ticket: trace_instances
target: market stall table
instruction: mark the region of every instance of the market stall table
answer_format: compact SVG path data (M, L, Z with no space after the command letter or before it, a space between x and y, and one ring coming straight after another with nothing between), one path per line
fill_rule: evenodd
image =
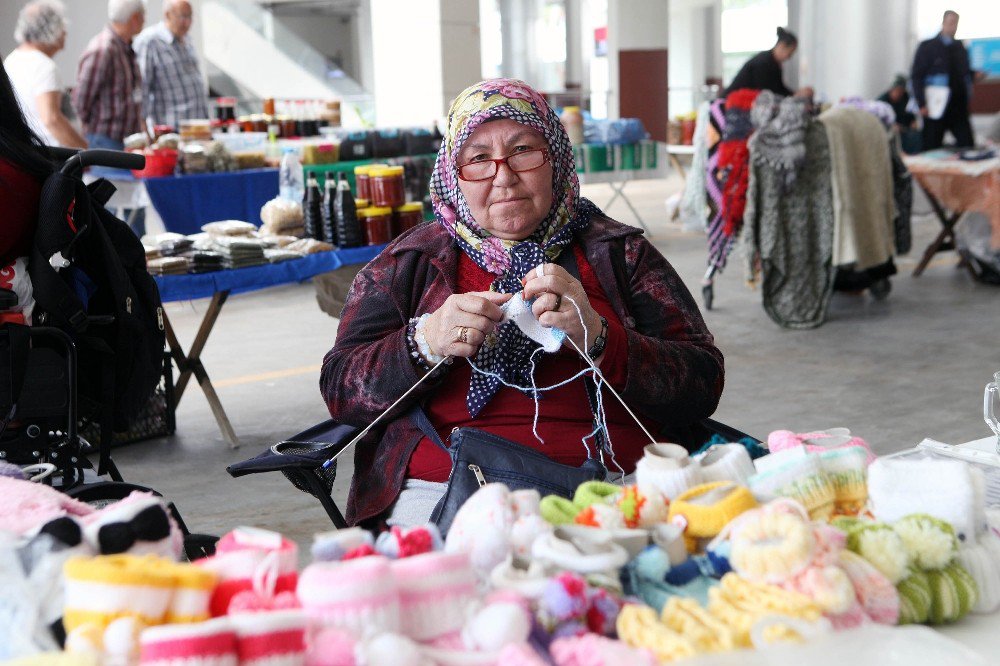
M230 295L261 290L269 287L304 281L319 274L335 270L344 265L368 262L385 247L381 245L316 253L297 259L272 264L198 274L154 276L163 302L169 302L212 298L193 341L187 352L182 348L165 311L163 317L168 346L179 373L173 396L173 409L177 407L192 376L197 380L204 393L225 440L234 449L240 444L238 439L200 357L223 306Z
M604 206L605 211L619 198L625 203L641 227L651 236L651 231L624 191L625 187L629 182L643 180L658 180L666 177L666 169L659 166L664 163L657 157L655 168L630 169L621 169L617 163L613 170L602 171L586 170L576 172L581 186L600 183L608 184L614 193ZM657 152L662 151L661 144L657 144Z
M976 211L989 216L992 229L992 247L1000 250L1000 158L973 161L961 160L955 154L945 151L933 151L925 154L903 157L906 166L928 198L935 213L943 228L931 244L926 248L920 261L913 272L914 277L921 275L935 254L955 248L955 226L965 212Z

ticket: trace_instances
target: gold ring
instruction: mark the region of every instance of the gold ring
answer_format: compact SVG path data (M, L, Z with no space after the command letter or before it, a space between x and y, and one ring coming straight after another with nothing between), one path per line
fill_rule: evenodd
M464 326L460 328L459 341L464 344L468 344L468 334L469 328Z

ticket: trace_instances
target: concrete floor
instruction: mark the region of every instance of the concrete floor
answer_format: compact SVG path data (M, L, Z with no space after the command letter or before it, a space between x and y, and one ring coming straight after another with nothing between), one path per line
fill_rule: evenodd
M975 284L964 270L957 270L955 253L940 254L920 279L909 275L920 253L940 228L925 201L917 200L914 222L914 252L897 260L900 270L888 300L876 303L868 296L834 295L826 325L810 331L788 331L776 327L761 309L759 295L744 285L739 256L716 282L715 309L704 314L726 359L726 387L716 418L762 438L779 427L799 431L847 425L881 454L913 446L926 436L955 444L989 435L981 417L983 386L1000 367L998 288ZM199 387L191 385L178 410L175 436L119 448L112 454L127 480L155 487L176 503L192 530L220 534L242 523L282 531L306 546L312 533L331 527L319 503L274 473L233 480L224 466L260 453L265 447L327 417L317 384L321 359L336 337L337 321L320 312L310 283L232 297L224 308L202 358L243 445L238 450L227 449ZM699 300L706 253L705 238L668 223L663 201L681 186L676 176L668 180L631 183L625 190L653 231L652 240L669 259ZM190 344L207 304L206 300L167 305L169 316L184 345ZM583 192L602 207L611 196L606 185L590 185ZM334 496L342 500L346 495L351 465L342 465ZM627 223L635 220L620 200L606 212Z

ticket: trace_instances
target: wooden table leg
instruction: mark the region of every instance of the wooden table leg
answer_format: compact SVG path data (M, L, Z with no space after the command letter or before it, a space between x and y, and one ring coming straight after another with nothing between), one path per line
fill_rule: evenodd
M200 356L222 308L229 295L228 290L214 294L189 351L184 351L164 311L164 326L167 340L171 355L178 369L179 374L174 391L174 409L176 409L191 377L194 376L202 389L224 438L231 448L238 448L239 441L207 373L201 361Z
M943 228L932 243L926 248L920 261L911 274L915 277L921 275L936 253L954 248L954 227L965 211L956 211L949 216L938 199L921 184L920 184ZM945 245L950 243L950 247Z

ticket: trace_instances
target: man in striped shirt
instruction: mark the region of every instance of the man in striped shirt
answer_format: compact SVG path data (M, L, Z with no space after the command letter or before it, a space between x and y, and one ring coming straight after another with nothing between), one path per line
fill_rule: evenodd
M186 37L192 25L192 6L187 0L165 0L164 5L164 21L146 29L136 38L135 47L143 80L143 96L145 115L153 124L170 126L177 130L181 120L208 117L207 99L204 82L194 48Z
M108 5L110 23L91 41L79 60L77 82L74 94L74 104L81 120L91 148L123 149L123 137L142 130L142 102L141 75L131 43L133 39L142 29L145 13L143 0L110 0Z

